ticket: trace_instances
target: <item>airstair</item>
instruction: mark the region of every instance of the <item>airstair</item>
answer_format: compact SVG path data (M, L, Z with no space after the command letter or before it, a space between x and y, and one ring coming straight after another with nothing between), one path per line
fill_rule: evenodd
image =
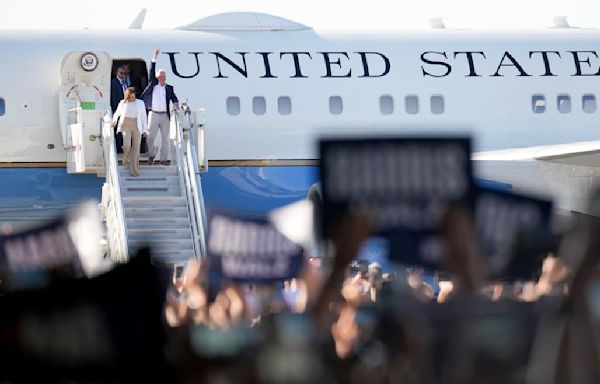
M174 112L171 122L170 146L172 158L169 166L157 165L140 165L140 177L130 176L128 167L119 164L116 153L113 131L110 125L110 115L106 116L103 122L102 143L106 166L106 182L103 188L103 213L105 218L107 231L106 241L108 254L115 262L124 262L140 247L149 246L154 256L168 264L179 264L191 258L202 258L205 254L205 212L199 174L207 168L207 163L204 153L204 124L196 124L197 113L187 108L183 111ZM200 153L195 152L198 145L202 146Z
M201 258L205 256L205 212L200 175L207 170L208 164L205 154L204 133L204 110L191 110L186 102L181 103L181 110L171 111L170 142L160 144L170 146L170 165L140 166L140 177L130 177L127 167L121 165L117 154L113 128L111 127L110 98L110 85L113 60L107 52L84 52L72 51L62 58L59 91L59 115L62 143L67 155L67 172L71 174L90 173L105 177L102 191L101 214L106 231L102 246L106 247L106 254L113 262L126 262L140 247L149 246L156 257L169 264L178 264L192 257Z
M140 177L130 176L128 167L121 164L117 154L111 113L100 110L87 110L79 106L70 109L66 127L68 147L73 148L68 158L67 167L68 173L95 173L105 176L102 192L101 214L106 229L105 242L107 255L113 262L125 262L141 247L149 246L154 257L167 264L180 264L191 258L202 258L205 254L205 214L200 173L207 170L207 162L204 152L204 122L197 123L197 116L203 118L203 110L193 111L184 102L182 111L172 111L169 143L171 156L170 165L140 165Z

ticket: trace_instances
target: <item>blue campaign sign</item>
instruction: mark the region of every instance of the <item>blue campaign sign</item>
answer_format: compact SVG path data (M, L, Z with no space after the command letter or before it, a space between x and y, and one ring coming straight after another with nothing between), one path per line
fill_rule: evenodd
M32 273L37 273L35 279L45 279L46 272L59 271L63 277L81 277L83 272L78 250L69 231L69 218L65 215L43 226L19 234L0 236L0 273L3 282L2 287L5 289L18 287L23 285L21 280L25 281L32 278Z
M450 203L469 202L473 188L472 166L470 159L470 138L446 138L412 137L406 138L335 139L320 141L321 171L323 197L323 233L325 237L330 237L338 224L349 211L366 215L373 234L387 241L390 260L437 269L443 251L438 234L439 227Z
M534 277L541 266L542 260L553 247L551 222L552 202L519 194L480 187L476 189L474 209L476 227L485 260L486 276L493 279L514 280L528 280Z
M104 272L112 267L110 261L104 257L100 244L102 226L96 201L92 200L78 204L54 219L33 229L18 233L0 236L0 270L1 290L40 286L47 284L52 280L66 278L91 277Z
M286 237L271 224L265 216L248 216L224 213L213 213L209 219L209 227L208 252L211 263L211 268L219 270L222 277L232 281L252 283L269 283L287 280L298 276L304 255L303 248Z

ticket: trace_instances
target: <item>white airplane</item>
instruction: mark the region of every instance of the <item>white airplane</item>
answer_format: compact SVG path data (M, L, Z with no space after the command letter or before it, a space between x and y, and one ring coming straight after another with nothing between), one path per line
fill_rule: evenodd
M67 172L67 110L80 101L94 102L92 108L105 109L109 106L111 80L118 64L130 63L133 73L145 81L153 48L161 47L158 66L167 70L167 82L173 85L180 100L189 99L191 106L204 108L209 168L202 181L206 205L263 212L306 197L307 193L317 193L317 139L322 136L431 134L442 135L470 134L474 139L476 177L495 186L554 198L561 210L585 212L586 199L600 174L600 111L598 107L600 70L600 31L564 27L536 31L498 32L440 29L395 33L320 33L304 25L270 15L251 13L230 13L208 17L173 30L71 31L0 31L0 50L4 59L0 65L4 80L0 84L0 204L3 210L62 206L89 197L99 198L103 180L95 175ZM131 24L139 29L144 17Z

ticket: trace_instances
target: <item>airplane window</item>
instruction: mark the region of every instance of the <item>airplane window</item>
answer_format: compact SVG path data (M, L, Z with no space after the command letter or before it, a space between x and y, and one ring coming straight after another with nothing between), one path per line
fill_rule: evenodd
M261 96L258 96L253 98L253 113L257 115L264 115L266 112L266 102L265 98Z
M562 113L567 113L571 112L571 100L569 95L559 95L557 98L557 107L559 112Z
M596 112L597 106L596 98L595 95L591 94L585 94L587 95L583 95L582 102L582 108L585 113L592 113Z
M545 112L546 107L546 103L545 96L541 95L533 95L532 98L532 109L534 113L540 114Z
M0 116L3 116L5 113L5 102L3 98L0 98Z
M226 101L226 105L227 113L234 116L239 115L241 110L240 105L240 101L239 97L228 97Z
M384 95L380 97L380 109L381 113L386 115L391 114L394 112L394 104L392 96L388 95Z
M291 114L292 109L290 97L286 96L282 96L278 98L278 112L282 115L287 115Z
M329 110L331 114L338 115L342 113L343 111L343 102L341 97L339 96L331 96L329 99Z
M430 103L431 101L431 112L434 114L440 114L444 113L445 106L444 104L444 100L443 96L437 95L433 95L435 96L431 96Z
M417 114L419 111L419 100L417 96L415 95L410 95L405 97L405 104L406 112L410 114Z

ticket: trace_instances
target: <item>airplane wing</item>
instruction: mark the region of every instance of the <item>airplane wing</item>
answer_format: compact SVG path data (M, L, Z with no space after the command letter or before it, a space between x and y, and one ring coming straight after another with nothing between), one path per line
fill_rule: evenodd
M597 186L600 186L600 141L587 141L565 144L549 145L474 153L472 157L479 177L510 184L512 189L544 197L553 197L557 208L566 211L589 213L590 200ZM501 173L501 178L494 178Z
M518 161L537 160L579 166L596 167L600 166L600 141L585 141L566 144L549 145L482 152L477 152L473 154L473 160L478 161Z

